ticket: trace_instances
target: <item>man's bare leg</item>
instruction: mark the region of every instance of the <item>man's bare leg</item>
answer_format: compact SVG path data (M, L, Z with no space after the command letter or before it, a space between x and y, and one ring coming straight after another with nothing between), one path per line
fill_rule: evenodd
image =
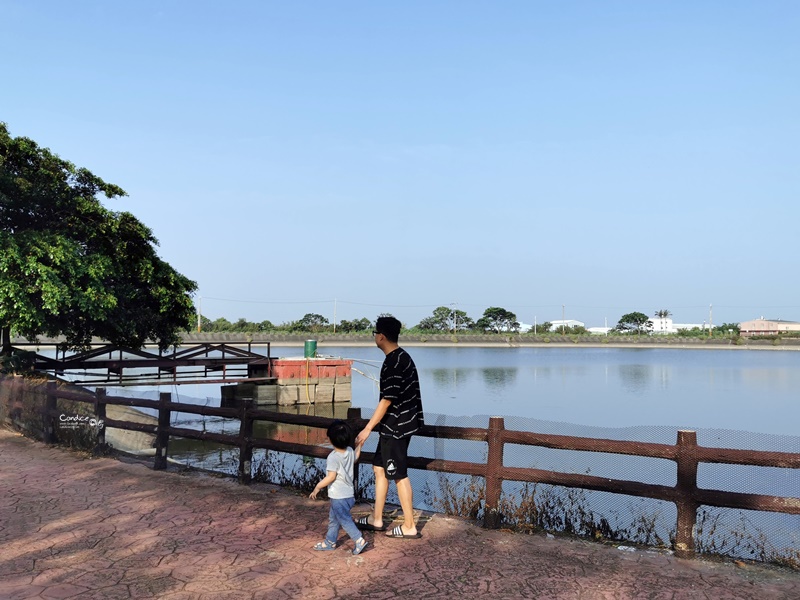
M381 467L373 466L373 470L375 478L375 499L371 525L379 529L383 527L383 513L388 492L389 483L385 475L385 470Z
M417 530L415 525L413 509L413 492L410 480L408 477L395 481L399 499L404 518L402 526L403 534L412 536L417 534Z

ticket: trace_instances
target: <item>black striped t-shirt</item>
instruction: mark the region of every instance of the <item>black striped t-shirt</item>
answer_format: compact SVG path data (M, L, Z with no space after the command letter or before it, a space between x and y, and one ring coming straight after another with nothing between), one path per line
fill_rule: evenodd
M418 375L416 367L410 355L400 347L386 355L380 374L380 398L392 402L381 422L380 435L399 439L411 436L424 425L423 413Z

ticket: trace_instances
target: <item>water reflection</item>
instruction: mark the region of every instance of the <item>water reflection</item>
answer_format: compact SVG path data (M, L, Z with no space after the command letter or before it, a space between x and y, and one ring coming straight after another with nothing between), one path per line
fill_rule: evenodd
M530 368L529 372L534 381L540 378L544 379L548 379L552 376L553 372L552 368L548 366L535 366Z
M618 371L622 386L624 390L633 393L640 393L645 391L649 386L652 376L652 367L648 365L633 364L627 365L620 365Z
M455 393L458 388L466 383L470 380L473 370L465 368L436 368L428 370L434 385L438 390Z
M515 368L488 367L480 370L486 387L489 391L495 394L500 394L508 387L514 384L517 378L518 370L519 369Z

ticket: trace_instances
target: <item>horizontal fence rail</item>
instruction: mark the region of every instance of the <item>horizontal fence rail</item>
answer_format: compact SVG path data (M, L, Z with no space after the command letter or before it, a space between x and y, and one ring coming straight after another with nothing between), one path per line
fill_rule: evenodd
M486 464L409 456L409 467L422 470L483 477L485 481L484 526L497 528L502 520L498 510L503 481L538 483L649 498L671 502L677 506L675 551L678 556L691 557L695 555L695 532L698 508L702 505L800 515L800 498L783 497L697 488L698 463L709 463L799 469L800 453L711 448L698 446L696 431L678 431L676 445L628 441L587 438L506 430L502 417L490 417L489 428L426 425L416 435L433 438L484 442L488 447ZM289 414L255 408L250 401L244 400L239 408L218 408L172 402L170 393L161 393L158 401L110 396L101 387L93 394L60 389L55 382L48 382L45 416L45 442L56 442L57 399L93 404L96 417L103 420L105 426L154 434L156 441L154 469L166 469L169 437L179 437L213 442L239 448L238 478L243 483L251 482L253 449L259 448L324 459L330 450L320 446L253 437L253 427L256 420L326 429L333 418ZM552 449L604 453L671 460L677 464L677 481L675 486L661 485L537 469L504 466L503 457L506 443ZM171 413L183 413L240 420L239 435L203 431L170 426ZM147 408L158 410L157 425L106 419L107 405ZM350 408L347 418L356 431L369 422L361 417L360 408ZM370 463L374 453L362 452L362 462ZM98 443L105 443L104 428L98 432Z

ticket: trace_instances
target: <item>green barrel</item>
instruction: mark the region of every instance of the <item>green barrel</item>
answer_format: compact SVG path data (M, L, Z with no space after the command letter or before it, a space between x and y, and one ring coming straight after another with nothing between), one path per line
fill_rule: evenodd
M317 349L317 340L306 340L304 346L304 358L312 358L316 357Z

